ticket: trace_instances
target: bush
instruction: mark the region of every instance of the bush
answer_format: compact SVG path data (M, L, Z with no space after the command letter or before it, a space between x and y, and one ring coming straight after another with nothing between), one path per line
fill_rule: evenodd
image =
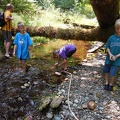
M75 4L75 0L54 0L54 2L55 6L63 9L68 9L73 8Z
M1 0L0 4L1 3L0 7L4 10L5 10L5 8L6 4L10 3L14 5L14 11L17 12L27 11L30 12L31 10L34 11L33 7L33 3L29 2L26 0Z

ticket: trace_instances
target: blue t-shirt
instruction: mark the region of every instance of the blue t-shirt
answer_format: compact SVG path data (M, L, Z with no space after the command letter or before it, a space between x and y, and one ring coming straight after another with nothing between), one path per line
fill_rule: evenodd
M15 36L13 44L14 43L16 46L17 44L16 51L16 55L18 59L25 59L25 60L29 58L30 58L29 51L28 47L32 45L33 43L28 33L23 34L23 35L19 33L18 32Z
M106 48L110 48L109 49L111 53L111 54L116 55L118 55L120 52L120 36L115 35L111 35L113 36L110 36L106 44ZM120 57L115 60L116 61L111 61L109 58L109 57L108 53L106 59L105 63L108 64L119 66L120 66Z
M58 50L58 53L62 59L66 59L67 58L67 54L69 54L71 52L76 50L76 47L72 44L68 44L64 46Z

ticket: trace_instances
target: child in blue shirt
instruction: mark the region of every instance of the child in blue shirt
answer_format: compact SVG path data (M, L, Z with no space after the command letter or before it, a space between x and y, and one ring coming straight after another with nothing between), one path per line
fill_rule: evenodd
M115 30L116 34L110 36L106 44L107 51L108 53L106 58L105 63L103 70L103 71L105 74L105 84L104 89L110 91L114 90L113 89L113 84L115 77L115 75L119 66L120 66L120 19L118 19L117 21L116 19L115 26ZM110 77L110 82L109 80Z
M14 57L16 55L19 60L19 63L23 65L22 66L24 74L26 74L26 66L27 68L26 60L30 58L29 49L31 50L32 49L32 45L33 43L28 33L26 33L24 24L21 22L19 22L17 26L18 26L19 33L16 34L14 40L13 44L14 42L14 48L13 53Z

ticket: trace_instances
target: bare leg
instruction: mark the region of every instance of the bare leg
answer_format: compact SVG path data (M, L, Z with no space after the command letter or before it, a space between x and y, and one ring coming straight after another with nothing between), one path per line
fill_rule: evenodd
M26 74L26 62L24 61L22 61L22 66L24 74Z
M6 52L6 48L7 44L6 40L4 40L4 44L5 50Z
M7 42L6 47L6 54L9 54L9 50L11 45L11 42Z
M5 51L5 55L9 55L9 51L11 44L11 42L7 42L5 39L4 43Z
M110 85L113 86L114 79L115 77L114 76L110 76Z
M67 61L64 65L64 69L67 70Z
M105 73L105 84L107 85L109 82L109 73Z

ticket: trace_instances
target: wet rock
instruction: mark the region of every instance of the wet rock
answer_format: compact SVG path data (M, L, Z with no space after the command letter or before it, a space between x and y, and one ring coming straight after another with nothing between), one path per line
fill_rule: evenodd
M88 107L90 110L94 110L96 106L95 102L93 101L89 101L88 103Z
M41 111L49 105L52 99L50 98L52 97L46 97L43 101L42 99L42 104L39 108L40 112Z
M59 96L55 96L55 99L54 97L50 105L51 108L58 108L62 102L63 97Z

